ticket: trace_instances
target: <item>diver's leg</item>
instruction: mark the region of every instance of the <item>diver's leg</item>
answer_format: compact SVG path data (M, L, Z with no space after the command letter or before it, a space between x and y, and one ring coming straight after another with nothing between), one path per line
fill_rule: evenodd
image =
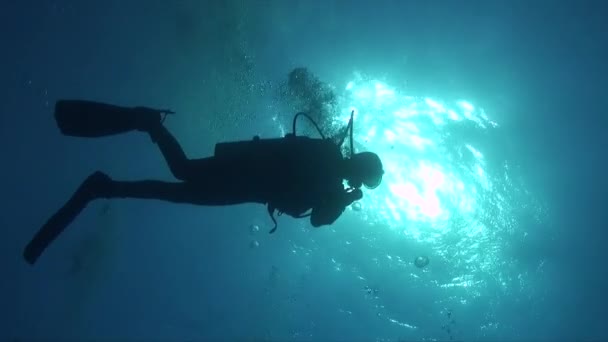
M168 182L152 180L136 181L117 181L112 180L110 187L103 189L98 197L105 198L120 198L149 199L165 201L175 203L180 203L210 206L218 206L244 203L250 200L246 194L235 196L233 191L229 189L223 190L218 187L187 182Z
M100 137L137 130L149 133L153 141L157 143L171 171L176 178L184 181L193 179L198 172L194 171L195 167L189 161L181 147L175 138L162 123L161 119L162 113L168 113L168 110L160 110L143 107L125 107L92 101L80 100L60 100L56 102L54 115L59 128L64 135L83 137Z
M177 179L184 180L190 179L191 175L188 159L176 139L161 122L161 114L170 111L153 109L144 107L125 107L92 101L80 100L60 100L56 102L54 115L59 128L64 135L83 137L100 137L137 130L149 133L153 141L157 143L173 174Z
M195 180L201 176L201 172L205 171L202 163L196 163L196 160L189 160L182 148L176 139L162 123L158 123L148 128L147 131L150 135L152 139L158 146L167 163L168 166L172 173L178 180L189 181Z
M208 205L212 206L237 204L249 202L259 202L250 191L243 191L243 187L238 186L226 178L212 177L205 181L194 183L187 182L175 183L148 180L144 181L114 181L101 172L96 172L87 178L67 203L44 224L24 250L24 258L29 264L34 264L41 254L78 215L87 205L90 201L100 198L124 198L153 199L177 203L185 203L199 205Z

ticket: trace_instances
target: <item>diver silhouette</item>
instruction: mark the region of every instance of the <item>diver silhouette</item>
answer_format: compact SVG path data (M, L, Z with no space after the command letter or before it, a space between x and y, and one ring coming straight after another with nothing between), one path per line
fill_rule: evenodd
M299 116L307 116L305 112L296 114L293 121L293 132L281 138L263 139L256 137L249 141L224 142L216 144L213 156L199 159L189 159L175 138L163 124L164 118L173 112L169 110L159 110L146 107L124 107L98 102L79 100L60 100L56 102L54 116L63 135L82 137L100 137L135 131L146 132L158 146L172 173L180 182L169 182L153 180L129 181L116 181L98 170L86 178L69 200L43 225L24 249L23 256L28 263L34 264L46 248L53 242L90 202L96 199L125 198L153 199L179 203L212 206L258 203L267 205L268 212L274 223L271 233L276 230L275 212L287 214L295 218L310 217L311 225L315 227L332 224L351 203L362 198L361 185L374 189L380 184L384 172L379 156L370 152L354 153L352 140L353 112L348 125L336 138L338 142L324 136L314 121L309 117L319 132L322 138L313 138L296 135L296 121ZM350 158L345 158L342 154L341 146L350 132ZM348 181L348 187L344 187L343 180Z

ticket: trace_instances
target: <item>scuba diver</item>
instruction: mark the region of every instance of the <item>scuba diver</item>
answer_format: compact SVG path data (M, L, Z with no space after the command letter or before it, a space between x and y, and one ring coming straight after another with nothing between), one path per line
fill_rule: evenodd
M189 159L175 138L162 123L168 114L175 114L169 110L159 110L146 107L123 107L104 103L80 100L60 100L56 102L54 116L63 135L82 137L99 137L134 131L146 132L158 146L172 173L180 182L169 182L153 180L127 181L118 181L99 171L93 173L83 182L72 196L40 229L24 249L23 256L28 263L34 264L43 252L92 200L99 199L124 198L153 199L181 203L210 206L231 205L249 203L265 204L274 225L270 233L276 231L277 225L274 213L287 214L295 218L310 217L311 226L316 227L333 224L347 206L363 197L361 187L376 188L381 182L384 171L381 161L375 153L369 152L354 153L352 135L354 110L346 129L335 137L338 142L324 136L315 122L305 113L296 114L293 121L293 131L282 138L262 139L256 136L251 141L224 142L216 144L213 156L199 159ZM308 117L320 133L321 139L296 135L296 121L299 116ZM350 157L344 158L341 147L348 133L350 134ZM344 187L343 180L347 181L348 187Z

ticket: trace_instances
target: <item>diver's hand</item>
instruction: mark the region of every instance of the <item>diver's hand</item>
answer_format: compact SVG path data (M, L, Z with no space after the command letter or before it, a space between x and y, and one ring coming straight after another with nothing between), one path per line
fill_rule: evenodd
M345 192L343 197L343 201L344 207L351 205L352 203L361 199L362 199L363 195L361 189L350 189Z
M320 227L320 226L333 224L344 211L346 207L350 205L355 201L360 200L363 196L361 189L350 189L345 191L341 190L338 195L332 197L318 206L313 207L311 215L311 223L313 227Z

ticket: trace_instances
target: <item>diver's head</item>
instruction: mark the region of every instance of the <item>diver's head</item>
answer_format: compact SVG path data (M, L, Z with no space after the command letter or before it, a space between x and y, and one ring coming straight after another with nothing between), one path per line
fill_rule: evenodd
M351 158L347 160L346 174L346 178L350 187L359 188L363 185L367 188L372 189L376 188L381 183L384 172L382 163L377 154L370 152L355 153Z

